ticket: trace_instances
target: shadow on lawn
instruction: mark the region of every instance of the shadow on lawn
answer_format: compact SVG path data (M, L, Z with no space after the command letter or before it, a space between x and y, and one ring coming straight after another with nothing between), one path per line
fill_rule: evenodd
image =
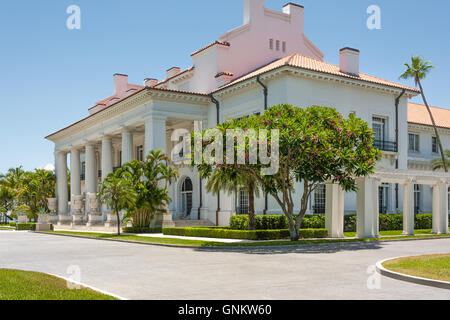
M266 255L300 253L317 254L336 253L342 251L374 250L382 248L380 242L376 241L365 242L362 241L358 242L343 242L329 243L307 244L290 245L280 246L274 246L254 247L250 246L234 247L204 247L196 249L196 251L209 252L228 252L248 254Z

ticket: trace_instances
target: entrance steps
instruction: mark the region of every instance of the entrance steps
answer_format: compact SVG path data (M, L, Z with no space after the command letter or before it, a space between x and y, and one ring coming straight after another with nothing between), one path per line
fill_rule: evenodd
M175 223L175 227L205 227L214 226L216 225L208 220L174 220L173 222Z

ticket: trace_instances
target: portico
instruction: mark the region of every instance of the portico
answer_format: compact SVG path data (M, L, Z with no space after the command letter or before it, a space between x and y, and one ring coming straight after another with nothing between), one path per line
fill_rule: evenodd
M358 189L357 194L357 238L377 238L379 234L379 195L378 188L383 183L401 184L403 191L403 235L410 236L414 235L415 216L414 205L414 185L417 184L431 186L433 191L433 228L432 232L435 234L445 234L449 233L448 214L448 188L450 184L450 173L445 174L437 172L384 169L377 169L374 175L358 179L357 182ZM331 237L336 238L342 238L344 235L344 191L336 184L327 184L326 203L326 226Z
M207 122L207 109L211 99L205 95L179 93L161 89L152 89L147 87L105 110L95 113L82 121L51 136L55 143L55 153L57 181L57 196L59 220L58 225L76 225L82 222L91 225L100 225L106 221L108 225L114 225L114 220L109 217L110 210L104 205L97 206L95 196L99 189L99 185L115 168L133 160L143 161L150 150L162 150L169 156L171 164L175 159L171 159L171 152L177 142L171 142L172 132L177 129L194 130L194 121ZM198 175L195 170L182 166L178 169L185 176L194 181L198 181ZM181 215L181 206L174 202L169 208L173 213L175 218ZM80 201L80 195L84 204L82 212L83 218L80 222L80 212L76 215L76 201ZM195 190L193 199L194 211L199 208L198 198L200 190ZM68 156L70 156L70 189L71 201L69 205L68 175ZM171 186L171 196L176 199L177 187ZM197 213L191 217L197 219Z

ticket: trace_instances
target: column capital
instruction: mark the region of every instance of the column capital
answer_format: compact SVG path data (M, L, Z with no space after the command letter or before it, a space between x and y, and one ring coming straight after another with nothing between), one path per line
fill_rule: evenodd
M166 121L168 117L164 114L162 113L150 112L150 113L143 115L142 118L145 121L153 120L160 121Z

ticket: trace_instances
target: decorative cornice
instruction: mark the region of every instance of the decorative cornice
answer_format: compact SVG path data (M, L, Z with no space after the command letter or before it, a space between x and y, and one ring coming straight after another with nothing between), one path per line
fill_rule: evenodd
M202 94L160 89L147 87L114 104L75 123L46 137L46 139L53 141L59 140L90 128L110 119L151 101L154 99L158 99L175 102L187 102L193 104L208 106L210 102L208 95Z

